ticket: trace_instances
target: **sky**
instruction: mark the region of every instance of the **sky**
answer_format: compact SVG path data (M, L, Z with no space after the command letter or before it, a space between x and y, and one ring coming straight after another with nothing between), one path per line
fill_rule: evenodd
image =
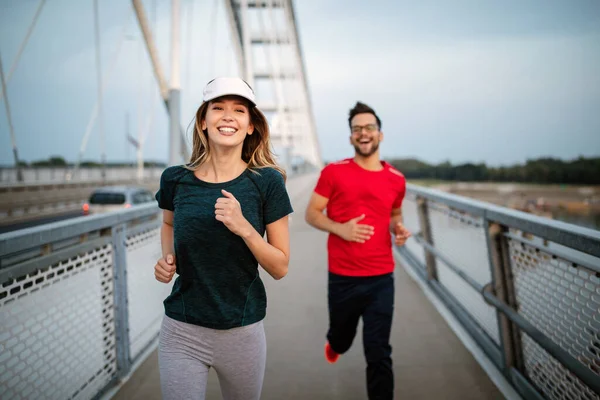
M570 158L600 156L600 4L597 0L452 0L423 1L385 0L359 1L343 0L302 0L294 3L306 74L322 157L327 161L353 156L346 115L357 100L372 106L381 118L384 140L380 146L382 158L417 158L428 163L486 163L490 165L509 165L540 157ZM144 159L168 161L168 117L160 98L130 1L108 0L99 1L101 56L104 81L103 124L95 124L84 147L84 136L97 100L97 84L92 1L54 0L45 3L36 27L7 86L12 122L20 158L29 162L57 155L74 162L83 147L83 159L99 160L103 147L109 161L134 160L135 152L125 136L144 137ZM182 0L182 100L181 121L184 128L192 121L206 82L215 76L238 74L222 0ZM5 75L9 72L39 3L35 0L9 0L0 2L0 54ZM170 69L170 0L144 0L144 5L155 33L161 64L168 78ZM13 164L12 148L4 102L0 109L0 165Z

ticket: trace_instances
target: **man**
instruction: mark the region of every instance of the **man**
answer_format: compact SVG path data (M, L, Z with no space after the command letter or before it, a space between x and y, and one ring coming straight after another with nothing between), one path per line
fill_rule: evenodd
M332 364L349 349L354 339L359 318L363 318L363 344L367 367L367 390L369 399L393 399L394 381L389 340L394 306L394 261L392 252L390 232L395 235L395 245L403 245L411 234L402 224L401 204L405 194L405 177L389 164L380 160L379 145L383 138L380 120L373 109L359 101L349 113L350 141L355 150L355 156L326 166L322 171L307 208L305 218L308 223L318 229L329 232L328 247L329 280L328 287L329 325L325 347L325 359Z

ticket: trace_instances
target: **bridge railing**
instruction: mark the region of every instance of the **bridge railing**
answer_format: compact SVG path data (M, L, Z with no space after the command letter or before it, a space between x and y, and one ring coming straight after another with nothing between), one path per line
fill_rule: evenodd
M101 182L114 182L131 180L131 178L137 176L137 167L116 167L110 166L105 169L105 176L102 178L102 170L99 166L95 168L85 167L80 168L75 176L73 176L73 167L24 167L21 169L23 177L23 181L19 182L17 178L17 169L12 167L0 167L0 187L4 186L24 184L46 184L53 183L86 182L92 181ZM145 167L143 171L143 179L150 179L157 180L165 167Z
M451 311L493 362L523 397L529 399L599 399L600 387L600 232L409 184L403 210L405 223L414 235L400 251L404 259Z
M159 178L148 178L138 182L134 177L129 179L105 181L83 181L61 182L33 183L17 184L0 186L0 226L18 223L82 210L82 205L87 202L93 191L99 187L116 185L137 186L152 190L158 190Z
M170 291L170 285L161 284L154 279L153 266L161 253L159 229L162 215L154 203L107 215L88 216L0 235L0 377L0 392L3 398L91 399L111 387L129 372L130 368L156 338L163 311L162 301Z

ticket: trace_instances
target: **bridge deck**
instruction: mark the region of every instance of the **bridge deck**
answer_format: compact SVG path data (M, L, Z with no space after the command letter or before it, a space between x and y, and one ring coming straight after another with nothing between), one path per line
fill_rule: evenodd
M334 365L327 364L323 357L323 346L327 327L326 278L326 234L314 230L303 221L303 214L314 179L306 177L303 184L295 184L290 192L295 210L291 223L292 257L288 276L280 281L264 278L269 298L268 314L265 323L267 342L267 364L262 396L264 400L295 399L366 399L365 365L360 330L351 350ZM391 338L396 382L395 399L504 399L500 392L402 266L396 267L396 307ZM139 367L113 398L119 400L161 399L156 350ZM216 373L211 369L206 399L221 399Z

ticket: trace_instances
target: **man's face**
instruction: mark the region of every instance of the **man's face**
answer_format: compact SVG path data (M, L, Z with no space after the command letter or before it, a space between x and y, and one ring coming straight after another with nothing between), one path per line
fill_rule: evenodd
M353 146L357 154L364 157L369 157L377 151L379 146L379 142L383 140L383 133L379 131L376 119L374 115L369 113L362 113L354 116L351 121L351 131L350 142Z

